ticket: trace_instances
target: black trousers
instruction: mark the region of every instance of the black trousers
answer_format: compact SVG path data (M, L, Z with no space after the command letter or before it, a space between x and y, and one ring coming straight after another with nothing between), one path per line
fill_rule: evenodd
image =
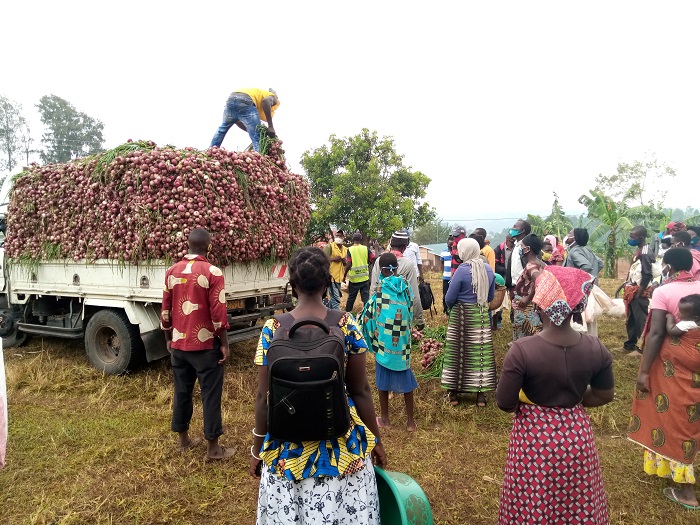
M354 306L355 301L359 291L363 304L367 303L369 299L369 289L370 281L368 280L366 281L357 283L349 282L347 292L348 297L347 298L345 309L346 312L351 312Z
M443 309L445 314L447 314L447 307L445 299L445 297L449 287L450 281L443 278Z
M626 321L626 326L628 338L624 345L624 349L630 351L635 350L638 340L642 337L648 313L650 299L646 297L639 297L632 300L629 305L629 315Z
M204 435L207 440L214 440L223 433L221 410L221 402L224 374L224 367L217 364L222 357L220 340L215 339L214 349L197 351L185 351L173 349L171 353L171 359L174 381L174 393L173 412L171 426L172 432L182 432L188 430L193 412L193 401L192 396L195 383L199 379L203 407Z

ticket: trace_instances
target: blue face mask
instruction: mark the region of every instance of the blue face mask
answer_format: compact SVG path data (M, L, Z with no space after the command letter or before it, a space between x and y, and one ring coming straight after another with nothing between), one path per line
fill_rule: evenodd
M641 240L639 239L628 239L628 245L634 247L638 246L640 244Z
M516 237L522 233L520 230L510 228L509 231L510 236L514 238Z
M700 240L700 237L696 236L691 239L690 244L691 246L695 246L697 245L699 240Z

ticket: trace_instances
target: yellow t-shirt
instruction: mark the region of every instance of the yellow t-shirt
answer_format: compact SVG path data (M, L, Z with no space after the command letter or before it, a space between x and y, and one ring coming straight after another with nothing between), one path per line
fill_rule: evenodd
M331 276L334 283L342 283L345 272L345 262L347 257L348 249L345 245L338 246L336 242L331 242L324 247L324 251L329 257L329 258L338 256L342 257L343 261L331 262L330 269Z
M236 92L241 93L245 93L251 97L258 111L261 120L266 121L266 117L262 108L262 100L267 97L276 96L275 94L269 91L256 88L245 88L236 90ZM276 99L278 100L277 104L271 107L271 115L274 116L275 111L280 104L279 98Z
M486 258L488 263L491 267L491 268L495 273L495 253L493 249L490 245L485 245L481 252Z

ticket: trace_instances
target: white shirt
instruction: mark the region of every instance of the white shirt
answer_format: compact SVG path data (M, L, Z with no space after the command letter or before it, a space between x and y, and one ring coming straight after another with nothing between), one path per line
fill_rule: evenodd
M511 255L511 262L510 266L512 287L516 285L524 269L521 259L520 254L520 249L522 245L520 240L516 240Z
M418 245L414 242L409 242L409 243L404 252L404 257L412 261L415 266L416 272L418 272L418 264L422 265L422 260L420 256L420 250Z
M443 280L447 280L447 281L451 280L451 275L452 277L451 271L452 255L449 250L445 250L440 253L441 260L443 261Z
M684 332L687 332L688 330L700 328L694 321L680 321L674 326L678 329Z

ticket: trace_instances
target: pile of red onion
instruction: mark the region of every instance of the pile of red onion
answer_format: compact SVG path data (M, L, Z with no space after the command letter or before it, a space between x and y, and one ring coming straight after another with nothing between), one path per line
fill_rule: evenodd
M280 142L272 142L267 156L252 152L235 152L215 147L203 152L192 149L159 148L153 142L128 143L109 152L68 163L42 166L33 165L15 178L9 206L5 248L8 255L17 260L80 260L113 259L126 262L179 260L187 251L187 238L191 228L204 227L212 233L212 261L220 265L268 258L285 259L295 247L301 244L310 216L308 183L300 176L287 171Z

